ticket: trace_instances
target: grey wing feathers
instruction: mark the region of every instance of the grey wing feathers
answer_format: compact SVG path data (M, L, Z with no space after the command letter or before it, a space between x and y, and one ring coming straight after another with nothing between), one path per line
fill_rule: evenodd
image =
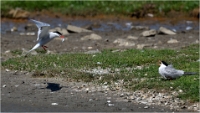
M49 27L51 25L43 22L42 22L31 19L30 20L34 22L38 28L38 34L37 41L41 39L40 33L41 34L43 31L44 26L45 27ZM43 33L42 35L44 35Z
M167 66L165 69L167 73L172 74L178 73L177 72L177 70L170 66Z
M181 70L177 70L174 68L173 68L172 64L171 66L167 66L165 69L166 73L165 72L166 78L176 78L182 75L183 75L184 72Z
M39 38L40 40L45 37L48 37L49 36L49 32L47 31L49 31L49 27L42 27L42 30L40 34L39 33Z
M39 29L44 26L49 26L51 25L43 22L42 22L31 19L30 20L34 22L38 28Z

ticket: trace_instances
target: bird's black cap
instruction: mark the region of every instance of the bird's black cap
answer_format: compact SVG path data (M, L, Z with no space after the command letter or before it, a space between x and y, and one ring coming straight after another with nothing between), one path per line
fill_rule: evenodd
M168 66L168 65L165 61L161 61L164 65Z
M58 31L54 31L54 33L59 33L57 34L61 35L63 34Z

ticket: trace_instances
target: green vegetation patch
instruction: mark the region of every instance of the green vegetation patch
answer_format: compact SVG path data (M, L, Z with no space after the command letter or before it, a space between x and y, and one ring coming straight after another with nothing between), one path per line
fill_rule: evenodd
M14 70L21 70L32 71L34 72L33 77L61 77L72 80L79 81L92 82L101 84L105 83L111 84L118 81L123 80L124 83L123 88L126 88L130 90L147 89L156 89L160 91L169 91L173 90L178 91L182 89L183 93L179 94L179 97L183 99L188 99L194 102L199 101L199 75L188 76L184 76L178 79L174 80L163 80L158 72L158 60L163 60L174 65L175 68L187 71L195 72L199 72L199 62L196 60L199 60L199 45L198 44L185 47L179 50L165 49L160 50L150 49L139 50L135 49L130 49L122 51L115 52L112 50L104 50L100 53L92 54L77 53L61 54L50 54L38 53L38 55L31 55L27 57L21 57L11 58L3 62L2 63L2 69L8 68ZM110 73L104 74L100 74L90 73L82 70L87 70L98 69L98 68L110 70ZM20 51L16 50L17 51L11 52L13 55L20 54Z
M142 12L145 12L153 9L156 13L167 13L173 10L174 11L180 11L187 12L199 7L199 1L2 1L1 4L1 10L3 14L11 9L16 8L21 8L25 10L32 11L38 11L45 10L57 12L62 12L63 14L72 15L87 15L106 14L115 14L129 15L136 11L141 10L145 10ZM151 9L149 4L153 4L152 5Z

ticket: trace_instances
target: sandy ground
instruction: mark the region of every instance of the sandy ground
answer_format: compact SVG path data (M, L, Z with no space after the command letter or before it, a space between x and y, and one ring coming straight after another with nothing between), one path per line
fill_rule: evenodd
M100 40L81 40L80 38L84 37L84 36L92 34L93 33L73 33L64 37L67 39L62 43L60 39L58 38L57 38L50 42L45 45L48 46L48 50L53 51L57 53L64 52L81 52L98 49L99 50L115 48L116 49L137 48L137 44L138 45L146 44L145 48L149 48L162 49L164 48L179 49L183 47L187 46L191 44L195 44L199 43L199 32L197 31L190 31L182 33L178 33L175 35L165 35L159 34L155 36L147 37L140 37L140 35L144 30L121 31L120 31L114 30L116 31L108 32L92 32L102 37L102 39ZM32 36L28 36L18 35L17 33L13 33L11 34L2 34L1 42L1 49L2 53L3 53L8 50L22 50L22 48L24 48L28 50L32 48L37 42L36 41L36 35ZM134 42L134 46L121 46L117 43L112 43L117 39L126 39L130 42ZM130 36L134 36L139 38L135 40L128 40L127 37ZM178 43L167 43L170 39L174 39L178 41ZM88 47L92 47L93 48L88 48Z
M101 90L97 91L90 90L87 93L87 88L92 89L99 88L102 86L97 86L93 84L88 84L80 82L69 82L65 81L60 78L48 78L48 80L45 78L31 78L31 72L8 71L1 70L1 112L41 112L50 111L54 112L69 111L99 111L103 112L108 111L125 111L140 112L144 111L148 112L175 111L168 108L157 106L147 106L143 104L139 104L132 101L127 103L127 100L120 97L120 91L105 91L107 92ZM187 46L191 44L199 43L199 31L194 31L180 32L175 35L158 35L150 37L139 37L140 33L144 30L140 30L122 31L114 30L110 32L93 32L103 38L100 40L89 40L83 41L79 39L85 35L89 35L92 33L74 33L66 36L66 40L62 43L60 39L55 39L46 45L51 52L57 53L80 52L85 52L98 49L100 51L104 49L114 48L117 49L136 48L142 44L146 44L145 48L150 48L159 49L166 48L179 49L182 47ZM23 36L16 33L12 33L8 34L1 34L1 60L2 62L11 57L10 54L6 54L6 51L11 50L22 50L24 48L28 50L33 47L36 43L36 36ZM135 36L140 38L134 40L130 40L130 42L134 42L135 46L121 46L117 43L112 43L117 39L127 39L128 36ZM48 87L48 83L58 84L64 87L56 89L58 90L52 92ZM171 39L176 39L179 43L166 43ZM83 84L86 84L83 88ZM57 105L51 105L53 104L59 104Z
M110 111L130 111L134 112L135 111L139 112L146 111L155 111L159 112L164 111L174 111L167 108L156 106L147 106L143 104L138 104L133 102L129 102L118 95L121 94L117 91L105 91L99 86L92 84L88 83L88 84L80 82L68 82L61 79L51 78L45 79L47 78L32 78L31 73L27 72L19 72L11 71L7 72L2 70L1 75L2 83L2 87L1 98L2 96L1 104L1 108L2 112L51 112L66 112L73 111L80 112L99 111L103 112ZM47 83L52 83L56 84L56 83L60 85L61 89L55 91L55 87L53 91L47 88ZM99 87L99 91L91 90ZM53 104L59 104L57 105L51 105ZM89 88L89 90L86 89Z

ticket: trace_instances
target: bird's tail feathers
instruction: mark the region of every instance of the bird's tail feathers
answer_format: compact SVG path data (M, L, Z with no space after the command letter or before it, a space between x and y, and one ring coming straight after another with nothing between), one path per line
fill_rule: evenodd
M199 73L196 72L184 72L184 75L195 75Z
M40 48L40 44L38 42L32 49L27 52L30 52L38 48L39 46Z
M41 46L40 45L39 43L37 44L30 50L29 51L23 50L22 56L26 56L31 52Z

